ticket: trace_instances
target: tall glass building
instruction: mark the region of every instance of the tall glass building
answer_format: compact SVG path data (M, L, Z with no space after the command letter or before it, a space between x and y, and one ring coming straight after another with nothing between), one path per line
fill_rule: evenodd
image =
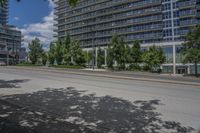
M3 25L7 24L8 13L8 9L7 2L6 2L4 7L1 7L0 5L0 24Z
M6 3L4 7L0 7L0 62L4 62L6 64L16 64L18 62L19 58L19 50L21 47L21 32L17 30L15 26L12 26L7 24L8 20L8 4Z
M175 67L173 69L172 64L176 63L178 65L181 60L181 55L179 54L180 48L180 44L182 43L184 36L188 33L191 28L200 22L200 0L82 0L74 7L69 6L66 0L60 0L56 2L55 12L57 24L56 25L57 29L56 30L58 38L63 38L66 34L70 34L74 38L80 40L81 46L84 48L90 48L93 46L98 47L96 46L106 47L110 41L113 34L117 34L123 36L126 42L131 45L134 40L141 40L142 44L141 43L142 47L147 47L151 45L158 45L163 47L166 54L167 60L163 67L167 67L166 72L172 72ZM181 73L187 70L182 70L178 70L176 66L177 73Z

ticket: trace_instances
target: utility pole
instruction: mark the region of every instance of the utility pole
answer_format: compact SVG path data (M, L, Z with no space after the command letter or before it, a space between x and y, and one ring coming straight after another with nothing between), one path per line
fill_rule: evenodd
M13 42L12 54L14 55L14 36L12 36ZM14 63L14 56L12 57L13 59L13 65Z
M95 67L95 52L94 41L94 37L95 35L92 35L92 68L94 71ZM93 27L90 27L90 32L93 34L94 32L95 31L91 28Z
M94 37L92 37L92 51L93 49L92 54L92 67L93 71L95 68L94 67L94 62L95 64L94 60L95 61L94 57L95 59L95 55L94 42ZM93 32L93 31L92 30L92 32Z
M174 43L173 48L173 76L177 75L176 74L176 45Z
M15 51L17 52L15 54L16 64L20 63L18 61L18 52L17 54L18 45L17 47L18 43L16 43L16 47Z
M6 41L6 47L7 53L6 51L7 55L6 62L7 66L9 66L9 52L8 43Z
M92 33L92 39L91 37L92 41L92 68L94 71L95 67L95 50L94 43L95 39L94 41L95 35L96 37L95 31L91 25L90 28L88 22L86 22L86 28L87 27L89 27L89 32ZM83 22L82 24L84 25L85 23ZM94 34L94 35L93 36L93 34Z

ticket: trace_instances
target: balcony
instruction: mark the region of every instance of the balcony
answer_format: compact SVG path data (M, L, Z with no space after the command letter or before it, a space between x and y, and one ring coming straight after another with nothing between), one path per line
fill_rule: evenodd
M7 50L1 50L0 48L0 54L2 55L3 53L3 55L7 54Z
M196 0L190 0L192 1L179 2L179 10L184 10L185 9L190 8L194 9L196 5Z
M62 28L63 29L58 29L59 32L64 31L72 30L73 29L92 26L104 23L108 23L109 22L123 20L135 18L139 18L140 17L154 15L162 13L159 11L153 11L151 12L147 12L136 15L123 16L119 16L103 21L93 22L89 24L85 24L80 26L74 26L73 28L73 26L69 28L64 29ZM139 25L140 23L140 22L137 23L132 23L132 25ZM160 18L159 20L155 20L155 22L160 21L162 20ZM142 23L140 24L144 23L146 22L141 22ZM148 20L147 24L149 22ZM114 27L109 27L112 28ZM151 19L150 21L152 21Z
M76 19L68 21L69 22L65 24L73 23L89 19L96 18L103 16L111 15L116 14L122 13L135 10L143 9L149 7L154 8L154 6L157 6L161 4L161 0L155 0L155 3L150 3L146 5L145 4L143 5L131 7L124 8L119 10L114 10L103 13L99 14L94 14L87 17L88 16L83 17L83 15L79 14L81 15L74 15L74 16L78 16L81 18L77 19ZM73 17L73 16L66 16L68 17L63 17L58 19L58 20L62 19L66 18L64 19L69 19ZM92 10L92 12L98 11L96 10ZM113 4L110 8L114 7L114 6ZM106 9L105 7L101 9ZM161 8L160 11L161 13ZM153 10L152 12L154 12Z
M99 8L95 8L83 13L71 14L70 12L69 15L66 11L66 14L68 14L67 17L64 18L69 18L77 16L79 16L89 13L93 12L97 12L95 15L95 16L104 15L113 14L121 12L123 12L131 10L145 9L146 8L156 6L161 4L161 0L154 0L151 2L143 2L143 4L132 4L132 6L128 6L128 4L126 8L117 9L117 10L113 7L115 7L119 5L124 4L122 5L127 4L132 2L134 1L129 2L131 1L126 1L118 3L113 3L109 4L106 6L100 6ZM103 13L98 13L98 10L99 11L103 9L106 9L111 11L106 11L106 13L102 14ZM135 3L138 1L133 2ZM63 11L62 13L64 13ZM93 16L92 14L91 16Z

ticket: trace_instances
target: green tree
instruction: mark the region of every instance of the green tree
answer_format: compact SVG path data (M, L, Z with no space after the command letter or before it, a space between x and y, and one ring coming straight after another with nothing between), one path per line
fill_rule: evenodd
M58 65L61 65L63 60L63 44L62 40L59 39L56 43L55 46L55 52L54 53L55 59Z
M183 51L183 59L184 57L183 62L186 63L193 63L195 67L195 75L198 76L198 63L200 63L200 25L195 26L188 34L187 34L185 42L182 44L183 48L182 53Z
M48 52L48 57L49 63L50 65L54 65L55 59L55 45L56 44L52 43L50 44L50 48Z
M98 54L97 59L97 66L98 68L102 68L102 66L104 63L104 50L102 50L99 46L97 53Z
M32 64L36 64L37 63L39 58L40 58L43 51L42 46L39 39L37 38L36 38L30 42L28 46L29 50L30 50L29 53L29 58Z
M63 47L63 58L66 64L77 64L79 65L84 63L85 61L84 54L80 46L79 41L73 40L71 40L69 33L64 39L62 42L63 44L62 43Z
M69 34L66 34L68 35L64 38L63 43L63 58L66 64L69 65L71 61L71 49L70 51L72 42Z
M111 47L112 46L108 46L107 53L107 67L112 70L114 69L114 65L113 67L114 63L114 56L113 51Z
M133 46L131 48L131 53L130 54L132 64L133 63L137 63L135 64L141 63L141 59L142 53L140 45L140 41L136 40L133 42Z
M129 59L130 66L129 67L130 70L136 70L134 69L140 70L139 62L140 64L142 60L141 57L142 57L142 53L140 45L140 41L139 40L135 40L134 42L133 40L133 44L130 50Z
M109 50L112 50L108 52L111 52L113 55L112 56L115 62L116 61L117 63L117 67L120 71L121 70L125 69L125 66L128 61L128 53L129 47L125 42L123 38L117 35L114 35L112 38L111 43L108 45L110 46Z
M150 46L148 50L144 52L143 56L142 54L142 59L143 61L146 65L150 71L152 71L157 68L162 64L165 62L165 57L163 51L164 50L160 47L156 47L155 45L151 46Z
M84 57L85 63L88 63L88 59L89 57L87 51L83 51L83 55Z
M71 58L73 58L73 62L71 63L74 63L78 65L84 65L85 62L86 64L86 61L84 57L84 54L80 46L80 45L79 41L74 41L76 40L72 41L71 46Z
M42 61L42 64L45 66L47 62L48 59L47 54L46 52L43 52L41 57Z
M63 61L68 65L73 64L80 65L84 65L85 61L86 62L85 58L84 53L81 48L80 45L79 41L73 40L72 41L69 35L67 35L63 40L59 39L54 45L52 48L50 46L50 51L52 52L49 52L49 56L50 56L54 57L58 65L60 65L64 62Z

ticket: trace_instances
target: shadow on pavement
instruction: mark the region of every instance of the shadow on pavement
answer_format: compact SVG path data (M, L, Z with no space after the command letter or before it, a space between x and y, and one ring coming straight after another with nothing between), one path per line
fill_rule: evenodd
M0 88L20 88L19 83L29 82L28 81L30 80L28 79L23 79L21 80L0 80Z
M74 87L70 87L66 89L51 89L49 88L44 91L40 91L30 94L20 94L9 96L5 96L0 99L0 132L5 133L65 133L63 132L72 133L118 133L159 133L163 132L184 133L189 133L194 130L190 127L185 127L181 125L181 123L173 121L165 121L161 119L161 114L156 112L156 106L162 105L159 100L142 101L138 101L132 102L122 99L110 96L97 97L95 94L86 94L85 91L79 91L73 88Z

